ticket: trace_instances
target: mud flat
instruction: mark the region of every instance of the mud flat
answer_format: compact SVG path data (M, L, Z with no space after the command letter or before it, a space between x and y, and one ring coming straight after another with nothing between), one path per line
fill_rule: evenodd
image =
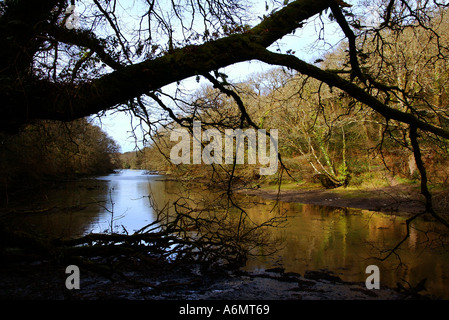
M402 185L397 186L367 189L346 189L342 188L332 189L328 189L308 188L302 187L277 190L265 188L255 189L245 189L238 191L244 194L258 196L267 199L318 205L334 207L341 207L361 209L396 214L414 214L424 210L424 198L416 186ZM443 213L449 208L448 193L439 191L434 193L434 205L435 209Z

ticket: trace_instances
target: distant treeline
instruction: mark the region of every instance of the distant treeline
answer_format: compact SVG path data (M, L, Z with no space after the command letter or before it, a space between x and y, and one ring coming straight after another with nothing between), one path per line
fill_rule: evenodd
M109 172L120 166L118 156L120 150L116 142L98 127L84 118L74 121L65 123L56 121L41 121L26 127L20 132L14 134L6 133L0 133L0 186L2 199L7 199L8 193L16 189L20 189L22 185L37 184L46 180L64 179Z

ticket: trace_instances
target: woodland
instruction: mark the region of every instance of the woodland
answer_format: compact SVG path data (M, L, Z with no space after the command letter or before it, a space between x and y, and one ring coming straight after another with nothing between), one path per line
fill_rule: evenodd
M236 188L306 182L320 183L323 188L346 188L394 182L414 185L422 195L423 210L407 218L407 234L392 252L409 237L408 228L415 218L426 216L449 229L448 217L434 205L434 193L445 194L448 182L449 96L448 90L449 68L449 5L446 1L400 0L355 1L325 0L268 1L256 3L234 0L157 1L153 0L123 1L115 0L8 0L0 2L0 113L0 184L6 217L16 211L9 209L25 191L22 187L27 180L39 185L42 181L100 174L118 168L136 168L165 173L191 181L208 181L218 189L219 198L210 203L197 203L183 197L173 204L176 213L160 210L158 220L133 234L92 234L76 239L45 239L5 227L2 231L1 255L8 261L44 257L77 264L103 274L118 272L117 264L111 262L106 266L92 258L101 255L110 258L136 256L147 261L199 263L206 269L226 261L231 266L240 266L245 260L249 247L265 242L263 228L279 225L277 218L257 224L248 218L235 193ZM168 138L174 128L185 128L192 133L194 121L201 121L204 128L229 129L279 129L279 169L275 175L261 177L258 173L259 164L195 165L172 165L168 155L175 142ZM120 155L118 144L93 123L108 112L125 113L134 119L133 133L142 132L146 144L138 150ZM301 43L302 29L314 30L314 42L308 50L313 59L306 60L295 50L280 45L285 36L292 36ZM270 66L269 70L236 80L222 68L249 61L257 61ZM330 30L336 30L341 39L334 45L329 45ZM258 16L252 8L263 5L263 13ZM67 9L75 5L77 16Z

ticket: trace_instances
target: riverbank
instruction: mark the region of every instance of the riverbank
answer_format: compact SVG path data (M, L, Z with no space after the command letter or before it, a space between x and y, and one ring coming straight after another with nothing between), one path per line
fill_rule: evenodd
M65 285L67 275L63 266L45 261L36 261L33 265L17 264L0 267L0 299L5 300L149 300L314 300L389 300L422 299L428 297L422 296L411 290L400 292L395 289L383 287L379 289L367 289L364 283L354 283L342 281L338 276L327 270L307 271L304 275L286 272L281 268L268 269L255 272L227 272L203 273L197 268L178 267L152 268L129 261L126 268L121 267L123 274L112 278L107 278L83 269L80 270L80 288L76 290L68 290Z
M316 185L306 184L289 184L280 188L277 186L263 186L257 189L242 189L238 191L247 195L254 196L258 196L266 199L317 205L333 207L362 209L367 210L398 215L406 215L415 214L424 210L424 197L420 194L419 186L415 185L400 184L392 186L369 188L365 189L349 188L325 189ZM438 212L445 213L449 207L449 196L447 192L441 191L434 192L434 207Z

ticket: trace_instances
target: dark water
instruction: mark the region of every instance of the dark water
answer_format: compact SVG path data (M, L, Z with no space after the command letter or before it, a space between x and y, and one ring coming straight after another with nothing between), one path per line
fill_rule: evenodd
M364 282L367 276L365 270L368 265L374 264L380 267L380 285L395 287L397 282L415 285L426 277L428 292L445 299L449 299L449 252L441 246L441 237L433 231L438 231L438 227L427 221L420 220L413 224L410 236L397 252L386 261L381 262L372 258L382 256L382 251L393 248L405 235L405 217L388 215L368 211L352 209L341 209L293 203L278 203L257 198L255 203L245 209L254 222L262 222L279 213L287 217L285 225L281 228L271 228L268 235L273 239L282 241L282 248L273 255L264 257L265 248L258 248L252 252L258 256L250 257L246 267L249 271L281 266L287 271L303 274L307 270L327 269L336 273L344 280L349 281ZM119 173L77 182L49 191L34 210L41 213L21 214L20 220L24 228L29 228L60 237L71 237L78 236L91 232L133 232L155 220L156 214L153 206L160 209L176 200L182 191L178 182L166 180L163 176L146 174L138 170L124 170Z

